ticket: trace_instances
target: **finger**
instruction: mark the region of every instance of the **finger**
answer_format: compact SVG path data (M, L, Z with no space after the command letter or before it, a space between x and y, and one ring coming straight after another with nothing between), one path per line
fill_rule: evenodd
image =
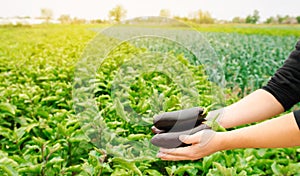
M183 143L179 138L179 136L183 135L187 135L194 134L200 131L208 128L209 127L205 125L201 125L197 127L190 130L183 131L181 132L172 132L157 134L151 139L151 143L156 146L164 148L171 148L182 147L187 145L187 143ZM199 142L199 141L200 140L196 141Z
M191 154L191 150L192 152L194 147L192 146L186 146L188 147L172 148L173 149L160 148L159 152L162 153L170 155L179 156L190 156Z
M216 133L215 131L208 129L204 129L206 130L201 131L201 135L200 133L197 134L200 134L199 141L200 142L196 145L199 147L204 147L206 145L215 137Z
M159 158L163 160L177 161L184 160L194 160L186 156L169 155L169 154L162 153L158 153L157 156Z
M200 142L200 138L203 133L203 131L201 131L192 135L181 135L179 136L179 140L186 144L193 144L198 143Z
M179 140L186 144L199 144L198 146L202 147L206 145L212 139L216 133L215 131L209 129L205 129L201 131L192 135L181 135L179 136Z

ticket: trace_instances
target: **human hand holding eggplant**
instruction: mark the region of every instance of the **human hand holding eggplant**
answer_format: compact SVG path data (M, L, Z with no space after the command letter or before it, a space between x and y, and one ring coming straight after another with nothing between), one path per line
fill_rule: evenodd
M164 148L175 148L189 146L192 144L186 144L180 140L179 136L186 135L192 135L198 132L206 129L219 130L225 130L218 123L222 117L223 113L223 109L207 112L207 109L199 107L195 107L193 108L170 112L166 112L155 116L153 121L154 123L152 130L156 135L151 139L151 143L156 146Z

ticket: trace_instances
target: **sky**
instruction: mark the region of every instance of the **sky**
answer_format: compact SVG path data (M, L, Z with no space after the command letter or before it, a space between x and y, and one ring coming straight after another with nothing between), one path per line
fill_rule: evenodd
M0 0L0 17L6 17L25 16L36 17L40 16L40 8L47 8L52 10L54 14L54 18L58 18L62 14L68 14L72 17L75 17L89 19L108 19L108 12L117 5L122 5L127 11L127 15L126 19L143 16L158 16L161 9L169 9L172 15L183 16L188 16L191 12L199 10L199 9L210 12L213 17L218 19L229 20L236 16L245 17L250 14L256 9L260 11L261 21L271 16L281 15L300 16L300 0L222 0L224 1L218 0Z

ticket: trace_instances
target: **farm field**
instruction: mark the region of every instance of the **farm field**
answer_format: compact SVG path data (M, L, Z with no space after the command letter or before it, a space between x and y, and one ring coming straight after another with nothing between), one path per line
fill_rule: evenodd
M0 27L0 175L300 175L300 148L274 149L241 149L219 152L197 161L168 162L160 160L145 151L139 153L138 157L126 158L121 155L135 153L134 149L130 150L126 146L119 145L118 151L109 151L109 147L92 140L97 138L88 138L82 129L82 122L77 113L83 107L78 107L74 102L74 83L76 67L89 43L103 26L91 25L38 25L29 27ZM107 60L97 72L96 78L91 81L97 86L93 91L93 98L103 118L101 122L105 128L113 129L113 133L118 136L116 144L135 142L142 143L153 136L148 125L140 127L127 122L124 107L120 107L122 103L129 105L137 112L145 116L144 123L149 125L149 119L157 112L174 110L184 108L182 101L192 96L194 92L182 93L171 78L155 72L138 77L128 86L126 80L133 79L124 72L120 80L114 77L121 76L116 73L120 66L128 61L127 52L139 56L147 52L142 48L136 48L124 43L108 55ZM213 49L222 67L225 80L226 97L225 104L231 103L264 85L270 77L283 63L299 38L300 26L226 26L223 31L221 26L214 25L197 28ZM183 84L193 83L196 92L200 96L185 106L200 105L206 107L213 103L214 99L206 95L212 93L210 87L215 87L207 78L201 65L193 65L187 60L188 54L177 50L173 52L169 47L170 58L177 58L178 62L173 62L174 66L182 65L188 68L188 74L192 73L196 82L191 81L187 83L185 77L179 77L178 81ZM120 91L116 84L127 90L128 95L115 101L112 94ZM146 63L151 65L162 61L159 55L152 62ZM106 136L103 142L112 141L112 137ZM155 49L167 49L157 44ZM180 27L171 30L181 31ZM138 64L138 59L132 61Z
M225 24L221 25L215 24L210 24L206 25L195 26L199 31L208 32L225 32L230 33L249 34L272 35L270 36L290 36L290 35L299 37L300 35L299 33L300 25L275 25L255 24L256 25L250 24L242 24L244 25L236 24Z

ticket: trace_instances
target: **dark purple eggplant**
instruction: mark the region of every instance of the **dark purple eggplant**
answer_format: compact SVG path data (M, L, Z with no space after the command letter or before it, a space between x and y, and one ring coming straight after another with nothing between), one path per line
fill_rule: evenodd
M165 132L176 132L188 130L200 125L203 121L205 121L206 114L204 114L204 109L200 107L195 107L193 108L170 112L166 112L158 115L154 117L153 123L156 128Z
M188 130L177 132L172 132L156 134L151 140L151 143L156 146L166 148L174 148L188 146L191 144L186 144L180 141L179 138L180 135L190 135L195 134L195 133L205 129L209 129L211 128L204 124L202 124L194 128Z

